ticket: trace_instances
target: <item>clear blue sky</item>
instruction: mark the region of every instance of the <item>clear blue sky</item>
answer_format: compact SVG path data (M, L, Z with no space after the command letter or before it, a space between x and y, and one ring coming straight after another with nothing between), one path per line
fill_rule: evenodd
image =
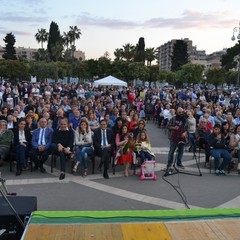
M15 46L38 48L41 46L36 41L34 36L40 28L45 28L48 32L51 21L55 21L58 25L61 33L69 31L69 26L78 26L81 30L82 34L80 39L76 43L77 49L82 50L85 54L87 59L92 58L96 59L102 56L107 50L113 60L113 51L127 43L135 45L140 37L144 37L146 47L157 47L172 39L188 38L193 40L193 45L196 45L198 50L206 50L207 54L228 47L232 47L236 42L231 41L232 32L234 27L239 26L240 16L240 4L239 0L203 0L199 1L189 0L82 0L0 0L0 45L4 46L3 39L7 33L12 32L16 38L16 42Z

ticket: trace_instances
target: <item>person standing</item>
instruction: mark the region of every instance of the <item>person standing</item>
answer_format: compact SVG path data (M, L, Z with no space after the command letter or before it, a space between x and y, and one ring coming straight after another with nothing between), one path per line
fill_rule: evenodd
M101 164L105 165L104 166L104 168L103 177L107 179L109 178L108 173L107 171L109 167L109 163L111 156L113 152L114 146L115 144L114 135L111 129L107 129L107 124L105 119L102 119L100 123L100 128L94 131L94 140L93 142L95 151L97 155L101 157Z
M182 108L180 106L177 110L176 115L170 119L167 125L168 131L168 136L170 143L170 147L168 155L168 158L167 169L170 168L173 162L174 154L175 151L178 147L178 152L176 161L177 165L177 167L181 168L185 168L184 167L182 163L182 159L184 150L184 146L186 142L187 138L186 123L186 119L185 114Z

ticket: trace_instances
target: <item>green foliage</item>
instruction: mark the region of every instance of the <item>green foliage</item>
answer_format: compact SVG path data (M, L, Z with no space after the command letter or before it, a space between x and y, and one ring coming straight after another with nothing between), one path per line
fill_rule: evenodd
M157 60L157 57L156 50L153 48L146 48L145 53L145 58L147 61L147 66L151 66L152 60L153 62L156 58Z
M223 66L227 71L229 70L237 67L237 61L234 60L235 57L239 54L240 54L240 41L238 41L238 43L234 46L230 48L228 48L226 54L223 55L221 59L222 68Z
M38 43L41 43L41 47L43 50L43 43L47 41L48 39L48 34L46 30L46 29L41 28L40 31L38 28L38 31L35 35L35 37Z
M63 46L62 37L61 37L59 28L57 24L58 23L56 23L52 21L50 25L49 34L48 43L47 47L49 54L49 58L54 61L56 61L60 59L61 58L61 54L63 50Z
M133 63L129 63L128 70L129 68L129 79L125 79L127 80L142 79L149 79L149 75L150 71L144 64L145 63L139 62L140 63L135 62Z
M16 81L29 80L31 75L30 74L30 66L28 62L27 61L13 60L1 60L0 63L0 76L6 78L10 79L12 81Z
M14 46L16 41L15 38L15 37L12 33L8 33L3 40L4 40L5 44L4 52L3 57L5 59L9 59L14 60L18 59L16 57L16 51Z
M238 72L236 71L231 71L231 70L227 72L225 76L226 83L229 85L236 85L237 83L237 78Z
M206 74L207 80L207 82L212 84L216 86L217 87L219 85L224 83L225 81L225 71L222 67L221 69L209 69Z
M128 44L123 45L122 56L122 58L126 60L128 62L130 62L134 60L135 52L135 47L129 43L126 43Z
M149 69L149 82L156 82L158 80L159 72L159 66L157 65L154 65L146 67Z
M183 40L176 40L176 41L173 47L173 52L171 58L171 63L172 63L171 67L171 71L175 72L176 71L180 70L183 65L187 63L188 63L188 54L187 43Z
M139 38L138 44L136 46L135 60L135 62L144 62L145 60L145 42L143 37Z
M111 74L111 63L110 59L109 59L106 57L100 57L98 60L98 76L102 78L103 77L107 76Z
M194 83L192 84L200 83L201 81L204 68L204 66L199 64L186 63L188 64L183 65L180 71L181 75L180 76L180 80L185 83Z

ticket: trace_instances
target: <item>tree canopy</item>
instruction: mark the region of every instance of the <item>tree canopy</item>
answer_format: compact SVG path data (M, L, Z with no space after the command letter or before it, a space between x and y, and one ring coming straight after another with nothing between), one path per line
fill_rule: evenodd
M14 46L16 41L15 37L12 33L8 33L3 40L4 40L5 44L4 52L3 57L5 59L9 59L14 60L18 59L16 57L16 51Z
M171 71L175 72L176 71L180 70L183 65L189 62L188 59L188 50L187 43L183 40L176 40L175 44L173 46L173 50L171 58Z

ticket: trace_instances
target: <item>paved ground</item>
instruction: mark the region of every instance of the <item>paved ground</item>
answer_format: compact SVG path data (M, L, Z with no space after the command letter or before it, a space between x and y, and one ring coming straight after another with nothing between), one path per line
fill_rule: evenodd
M209 169L204 169L204 157L202 153L200 167L203 176L199 176L193 154L186 151L183 158L183 163L186 167L183 173L190 172L197 176L178 174L171 176L163 177L164 172L162 171L165 167L167 159L168 147L168 140L164 131L156 127L153 123L149 123L147 127L152 142L153 150L156 154L156 158L157 164L156 169L157 181L148 180L140 181L136 174L124 178L122 166L118 167L115 177L110 173L110 179L103 179L101 174L97 173L93 175L89 174L87 178L83 178L79 175L73 176L68 168L69 174L66 175L66 179L62 181L58 180L59 173L58 166L54 170L53 174L50 173L49 161L46 165L47 173L43 174L39 172L25 172L20 176L16 177L14 172L9 172L9 165L0 168L1 175L6 181L9 192L15 192L20 196L37 196L38 210L124 210L153 209L182 209L186 208L185 201L190 208L240 207L240 177L236 172L232 172L226 176L217 176L210 174ZM183 196L181 197L178 192Z

